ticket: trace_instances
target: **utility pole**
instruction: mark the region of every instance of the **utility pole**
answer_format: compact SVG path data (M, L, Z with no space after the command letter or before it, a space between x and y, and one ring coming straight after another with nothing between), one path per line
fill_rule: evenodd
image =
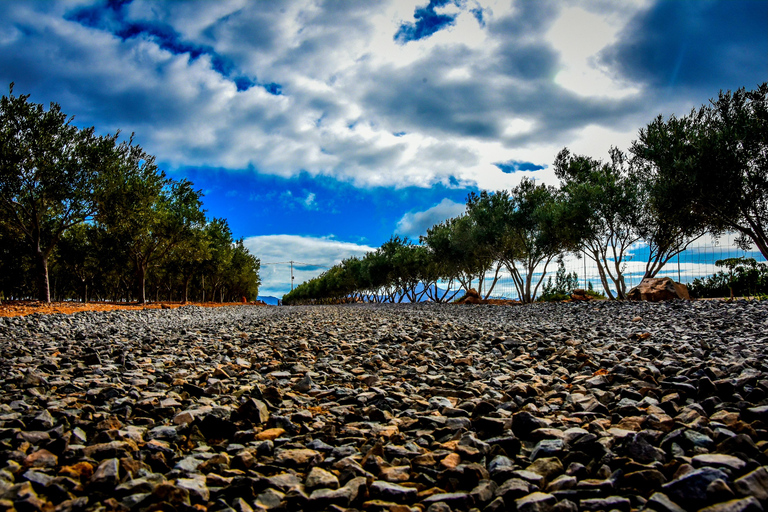
M294 261L291 260L289 263L290 263L291 273L291 291L293 291L294 280L293 269L293 265Z

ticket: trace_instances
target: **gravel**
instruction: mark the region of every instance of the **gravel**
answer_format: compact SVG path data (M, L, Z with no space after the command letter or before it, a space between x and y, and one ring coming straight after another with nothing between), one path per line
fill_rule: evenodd
M522 306L368 305L313 307L235 307L103 312L0 318L0 510L380 510L403 511L473 510L564 511L589 510L705 510L709 512L761 510L768 505L768 302L676 301L660 303L599 301Z

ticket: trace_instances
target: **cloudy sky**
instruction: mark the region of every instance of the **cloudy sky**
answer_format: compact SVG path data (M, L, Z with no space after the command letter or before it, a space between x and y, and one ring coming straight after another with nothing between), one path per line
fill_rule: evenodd
M347 1L343 0L95 1L0 1L0 82L39 103L58 102L79 126L95 126L98 133L130 132L171 177L191 179L203 192L209 217L227 217L234 233L264 262L262 295L281 295L291 287L287 266L266 264L297 261L297 284L343 258L371 250L396 233L416 238L433 224L459 213L470 190L511 188L525 175L556 185L551 168L555 154L564 147L603 159L611 145L626 148L642 127L658 114L684 114L726 89L751 88L768 79L768 0L397 0Z

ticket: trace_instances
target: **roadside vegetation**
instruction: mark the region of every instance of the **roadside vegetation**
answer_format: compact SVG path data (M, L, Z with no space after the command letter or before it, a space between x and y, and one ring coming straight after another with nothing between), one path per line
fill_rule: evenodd
M296 287L282 299L285 304L328 303L349 301L394 302L428 300L447 303L472 288L484 290L486 297L491 296L502 269L510 273L522 302L531 303L541 294L549 298L565 294L567 286L557 278L554 285L545 279L554 262L569 253L590 259L598 269L601 291L609 299L625 299L628 291L625 273L632 245L640 242L649 248L643 277L655 277L671 260L704 234L740 233L736 244L745 249L753 245L768 259L768 82L752 90L722 91L716 99L684 116L658 116L643 129L627 151L610 147L606 161L572 153L565 147L557 156L553 165L561 187L555 188L524 178L515 189L469 195L464 214L431 227L418 243L396 236L365 257L346 259L323 274ZM691 291L696 297L730 290L727 285L752 287L758 294L765 265L744 263L694 284Z
M260 262L232 234L226 219L206 218L201 192L189 181L169 178L157 166L154 159L130 138L122 141L118 134L98 136L93 128L78 129L55 102L48 107L30 102L28 95L14 95L12 83L9 94L0 98L0 298L33 299L48 303L54 300L169 301L240 301L242 296L254 301L258 293Z

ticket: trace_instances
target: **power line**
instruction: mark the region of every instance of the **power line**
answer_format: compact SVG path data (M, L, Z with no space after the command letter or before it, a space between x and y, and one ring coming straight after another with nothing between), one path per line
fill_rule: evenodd
M282 262L271 262L261 263L261 265L273 265L290 264L302 266L310 266L327 269L330 268L320 264L308 263L299 262L295 261L286 261Z
M308 266L317 268L322 269L330 269L328 267L321 265L309 263L295 262L297 261L289 260L291 261L279 262L273 262L261 263L261 265L281 265L290 264L291 284L291 291L294 287L294 278L295 280L294 271L294 265L301 266Z

